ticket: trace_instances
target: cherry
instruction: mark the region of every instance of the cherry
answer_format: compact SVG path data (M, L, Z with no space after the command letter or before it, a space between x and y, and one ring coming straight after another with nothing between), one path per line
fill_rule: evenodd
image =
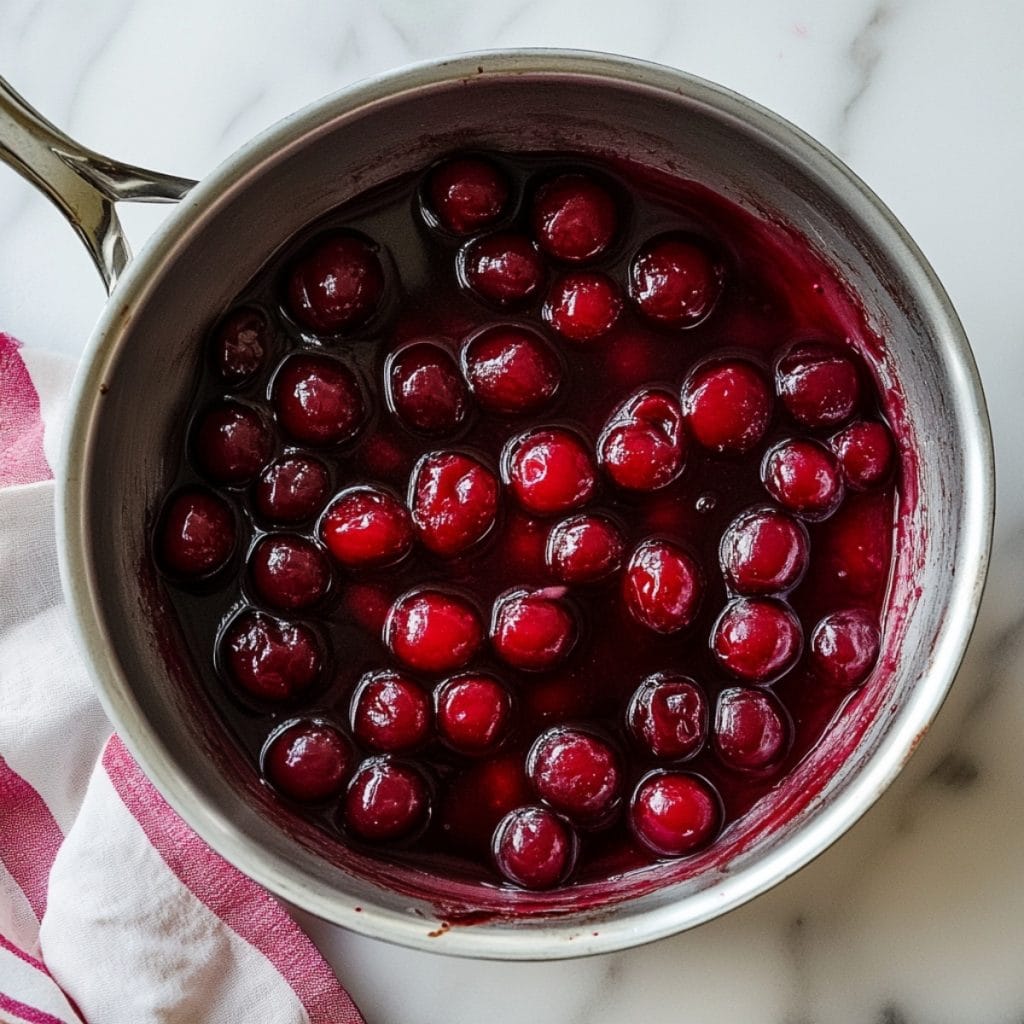
M788 744L788 730L785 713L774 697L762 690L738 687L723 690L719 696L716 709L713 738L714 746L719 760L728 767L748 771L760 770L774 765L782 758Z
M750 363L738 360L708 362L694 372L685 385L683 396L684 415L691 434L703 447L718 454L739 455L747 453L760 442L769 424L771 412L771 401L767 383L758 369Z
M513 508L506 519L501 541L501 552L509 568L516 573L519 578L535 577L541 580L547 574L545 561L549 527L547 521L530 516Z
M415 670L434 673L449 672L463 667L474 655L482 644L483 630L478 613L468 601L452 593L428 589L423 589L403 595L392 607L384 627L385 641L399 660Z
M337 444L353 437L365 420L367 412L361 388L353 371L336 359L313 355L300 355L289 358L281 367L274 381L273 402L280 425L289 436L300 442L320 446Z
M254 588L261 600L275 609L296 610L312 607L324 597L329 587L331 578L330 568L321 549L302 536L281 534L265 537L257 543L250 557L250 572Z
M501 820L494 834L493 853L496 866L508 881L522 887L536 890L552 888L564 880L574 865L578 843L572 829L560 818L547 808L532 806L513 810Z
M230 485L239 485L249 483L259 472L270 453L271 437L265 421L254 409L233 401L222 401L206 409L193 428L193 448L195 460L201 472L214 482Z
M572 727L556 727L543 732L534 743L527 757L527 773L538 796L554 810L565 815L582 827L598 828L608 824L617 811L622 798L622 779L618 756L608 742L591 732Z
M330 484L328 470L322 462L309 456L292 455L283 457L268 465L261 474L254 487L254 507L260 517L270 522L293 525L311 519L321 511L328 496Z
M578 630L575 618L563 599L565 589L556 587L533 591L515 590L500 596L495 603L491 627L491 642L499 657L513 667L528 671L540 671L550 669L566 658L576 642Z
M366 674L358 685L352 697L350 707L350 721L353 734L360 743L376 751L388 753L412 750L425 742L430 731L431 715L430 699L420 686L408 678L395 671L381 671Z
M684 628L692 622L699 606L704 586L703 575L699 565L693 557L668 540L650 539L637 546L630 558L623 575L623 599L632 617L641 624L658 633L672 633Z
M248 307L241 307L230 312L218 325L213 334L211 345L212 361L220 379L230 384L239 384L250 378L263 367L271 340L271 329L266 317L258 310Z
M524 236L505 232L484 237L468 244L461 254L461 274L467 286L486 301L502 307L522 305L539 292L544 280L544 266L541 257L529 239Z
M616 204L607 189L592 179L581 174L563 174L541 186L534 200L531 217L532 229L540 247L550 256L568 262L581 262L595 258L606 250L614 237L617 227Z
M365 631L379 637L382 633L393 602L394 593L387 585L376 582L356 582L349 584L344 588L341 601L345 616Z
M235 550L237 533L234 515L227 503L211 492L198 488L189 488L173 496L166 505L156 539L157 556L164 569L173 575L193 579L211 575L227 563Z
M815 560L826 579L849 595L865 599L879 597L886 584L890 568L893 528L893 510L889 498L882 492L873 491L853 495L821 531Z
M468 235L492 223L500 217L509 199L509 185L503 173L492 162L476 157L462 157L447 160L433 169L430 175L427 189L432 213L442 227L456 235Z
M631 697L626 711L626 724L636 741L653 756L660 759L675 760L687 759L698 753L706 740L708 725L708 705L703 692L693 680L670 673L657 673L644 680Z
M623 540L620 530L606 517L590 514L579 514L556 524L549 533L546 549L546 562L550 571L564 583L575 584L593 583L605 579L620 567L623 550Z
M723 289L724 269L711 255L703 241L680 235L665 235L650 242L637 254L630 268L630 295L642 313L649 319L664 326L681 329L694 327L709 316Z
M311 803L325 801L340 793L353 764L354 756L351 744L336 728L321 721L305 719L294 722L274 734L265 750L263 761L264 772L277 790L294 800Z
M400 434L391 432L387 426L379 426L376 432L361 443L359 450L361 467L365 473L375 477L388 478L405 482L415 457L408 443L410 439Z
M386 374L388 404L408 428L430 434L449 433L457 429L468 413L469 399L465 383L452 356L442 346L429 342L417 342L401 349L389 358Z
M809 562L810 544L806 528L800 522L784 512L773 508L754 508L742 513L729 525L721 541L720 554L722 570L728 584L735 592L745 595L775 594L790 590L798 584L805 574Z
M615 410L603 430L598 443L598 455L604 469L613 482L624 489L645 492L653 491L666 486L682 472L685 454L681 409L677 400L669 393L657 388L647 388L627 400Z
M390 842L410 837L424 828L430 816L430 791L426 780L420 771L411 765L383 757L375 757L362 761L353 776L344 799L344 821L348 829L359 838L368 842Z
M871 614L861 609L846 609L833 612L821 619L812 632L810 642L810 663L817 675L831 685L846 689L856 687L864 681L877 661L880 649L880 635L877 623Z
M548 403L561 385L561 367L556 356L544 339L530 330L514 325L500 324L485 329L471 338L464 350L464 365L466 376L475 396L483 407L490 411L505 414L522 414L536 411Z
M475 672L449 678L435 690L435 711L437 730L442 740L459 753L477 755L490 752L502 742L508 732L512 711L512 702L508 690L493 677Z
M776 389L783 404L796 422L810 429L828 428L837 426L852 416L860 400L860 383L858 371L852 360L836 349L813 343L804 343L792 346L776 365Z
M382 298L385 282L383 268L373 245L363 237L353 234L337 233L322 237L307 247L292 267L286 284L286 300L289 312L299 325L319 334L333 334L363 325L375 312Z
M306 690L316 682L323 670L323 656L320 643L315 633L307 626L280 621L262 613L247 609L234 619L225 632L221 645L221 658L226 672L237 685L255 697L273 701L287 700Z
M357 486L348 489L336 497L326 512L320 524L321 537L328 551L337 562L350 569L377 567L398 562L410 552L413 541L413 526L409 513L404 504L391 493L379 486Z
M570 342L589 343L606 335L616 323L622 311L622 298L619 288L611 278L600 272L579 271L566 274L557 280L548 294L543 311L544 318L554 331Z
M787 604L775 598L739 598L729 604L716 622L712 635L712 650L721 665L734 676L745 681L767 685L788 672L799 658L802 646L802 630L798 619Z
M531 512L542 515L559 514L579 508L591 498L596 487L596 473L592 457L579 436L569 430L558 428L543 428L531 431L511 440L506 446L503 464L507 484L522 507Z
M512 810L534 802L536 798L526 776L521 751L475 760L450 780L440 808L440 831L450 843L474 855L486 856L490 853L494 830L501 819Z
M499 484L494 474L473 456L458 452L437 452L424 457L417 466L411 482L409 501L412 508L412 519L422 543L431 551L444 557L451 557L461 554L482 539L493 528L498 510Z
M860 420L851 424L832 438L829 444L838 459L846 485L854 490L867 490L878 486L889 477L895 460L895 446L890 433L886 426L880 422Z
M816 441L798 439L781 442L767 453L762 465L762 480L769 494L787 509L809 520L821 520L833 514L843 500L844 490L838 463L830 451Z
M716 793L708 783L696 776L676 772L658 771L645 776L637 786L630 801L629 820L633 833L642 844L659 856L677 857L694 851L708 843L719 830L722 816L721 805Z

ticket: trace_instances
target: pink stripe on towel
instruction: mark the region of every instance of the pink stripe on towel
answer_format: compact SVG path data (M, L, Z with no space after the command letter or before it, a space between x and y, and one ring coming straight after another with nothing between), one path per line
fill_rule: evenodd
M0 487L29 483L53 478L43 448L44 427L40 412L39 398L25 365L18 352L18 343L8 335L0 333Z
M0 992L0 1009L13 1014L29 1024L67 1024L64 1020L7 996Z

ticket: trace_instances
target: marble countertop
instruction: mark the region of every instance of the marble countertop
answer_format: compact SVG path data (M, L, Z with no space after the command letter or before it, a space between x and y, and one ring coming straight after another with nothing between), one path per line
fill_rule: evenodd
M721 0L713 4L682 0L499 0L395 0L279 3L133 0L0 0L0 73L56 123L92 147L129 161L199 178L261 128L326 92L403 63L471 49L536 45L610 50L671 64L727 85L775 109L836 151L881 195L916 238L945 283L972 339L990 404L997 449L1000 500L992 574L981 618L962 673L938 721L897 783L849 834L799 875L726 918L643 949L581 961L541 964L478 963L401 950L302 918L372 1024L607 1022L809 1024L1003 1024L1024 1019L1024 688L1024 462L1019 455L1024 309L1024 191L1021 187L1024 7L1005 0L833 0ZM77 355L103 302L102 287L84 251L50 204L0 167L0 326L31 345ZM123 211L128 233L138 246L166 211L138 206Z

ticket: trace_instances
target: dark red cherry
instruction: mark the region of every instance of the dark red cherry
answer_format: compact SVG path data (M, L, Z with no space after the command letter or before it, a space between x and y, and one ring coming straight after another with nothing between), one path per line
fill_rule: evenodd
M629 819L632 832L642 844L659 856L676 857L692 852L708 844L718 831L721 823L721 805L716 793L708 783L696 776L675 772L656 772L648 775L639 783L630 800Z
M384 272L375 248L365 239L356 235L339 233L322 237L308 246L293 265L287 281L286 296L288 311L298 324L318 334L332 334L360 326L372 316L380 304L384 289Z
M441 226L456 235L468 235L492 223L500 217L509 199L509 186L505 176L492 162L476 157L463 157L447 160L431 171L427 190L431 211Z
M844 489L838 463L830 451L816 441L799 439L781 442L766 454L762 467L762 480L769 494L785 508L809 520L821 520L833 514L843 500Z
M520 579L544 579L547 575L545 562L549 525L547 521L526 514L513 508L506 517L501 537L501 550L509 569L515 572Z
M408 510L402 502L387 490L378 486L368 485L349 488L336 497L325 514L320 525L321 537L328 551L335 560L347 568L356 569L388 565L400 560L410 552L413 542L413 525Z
M551 529L546 545L546 561L549 569L562 583L583 584L596 582L606 578L620 568L623 551L623 539L620 531L611 521L602 516L583 513L559 522Z
M865 680L878 659L880 648L880 634L876 619L867 611L860 609L844 609L827 615L815 626L810 638L810 662L818 677L830 684L844 689L856 687Z
M530 806L513 810L501 820L494 834L493 853L496 866L503 876L515 885L534 890L549 889L559 884L569 875L575 862L577 843L575 835L569 825L547 808Z
M225 632L221 645L222 664L230 678L240 687L257 698L274 701L287 700L311 687L320 676L323 666L321 645L315 633L305 625L281 621L259 612L247 610L235 618Z
M743 512L733 520L723 535L720 550L722 571L730 588L742 595L775 594L790 590L798 584L806 571L810 555L810 544L806 528L797 519L775 508L757 508Z
M563 174L542 185L535 198L531 218L532 228L539 245L547 253L557 259L569 262L581 262L596 258L607 249L616 232L618 219L615 202L607 189L592 179L581 174Z
M367 411L361 388L353 371L336 359L313 355L300 355L289 358L280 368L274 381L273 402L280 426L290 437L300 442L320 446L337 444L353 437L365 420Z
M298 801L312 803L327 800L340 793L354 764L354 754L350 743L337 729L325 723L308 719L295 722L274 735L264 753L263 764L264 771L272 785L286 796Z
M571 727L556 727L541 734L532 746L527 759L527 773L536 792L555 811L565 815L582 827L597 828L609 823L621 803L623 782L618 756L609 743L591 732Z
M506 414L520 414L537 411L552 399L561 384L562 372L558 359L546 341L532 331L515 325L499 324L477 333L466 345L463 358L466 376L475 396L483 407L489 411Z
M269 429L260 414L246 405L229 400L219 402L208 408L199 418L193 428L192 445L196 465L206 477L218 483L230 485L241 485L250 482L259 472L270 453L272 441Z
M234 553L237 537L235 518L227 503L211 492L197 488L191 488L174 495L166 505L156 537L156 545L158 560L164 569L173 575L193 579L210 575L225 565Z
M680 406L674 396L658 388L647 388L627 400L618 407L605 425L598 443L598 452L602 467L615 484L627 490L650 492L666 486L682 472L685 455L685 444Z
M588 343L607 335L618 319L622 308L622 298L619 288L611 278L600 272L579 271L566 274L557 280L549 292L544 308L544 316L550 327L569 342Z
M536 798L526 777L522 752L513 752L473 761L448 781L439 811L440 832L450 843L474 856L486 857L490 854L494 830L502 817L517 808L534 802Z
M388 398L390 406L407 427L430 434L449 433L457 429L466 416L469 406L469 397L466 385L452 356L442 346L429 342L418 342L401 349L389 359L387 374Z
M771 400L767 384L761 372L751 364L740 360L731 360L705 364L693 373L685 385L683 393L683 410L687 425L694 439L705 448L719 454L739 455L747 453L761 441L769 424L771 413Z
M695 682L683 676L667 673L657 673L644 680L628 702L626 724L636 741L655 758L670 760L680 760L692 757L703 747L708 732L708 705L703 692Z
M783 404L794 420L802 426L812 429L832 428L850 419L859 404L861 391L858 371L852 359L837 349L814 343L802 343L792 347L776 364L776 389Z
M623 598L627 608L636 621L657 633L672 633L692 623L700 604L704 583L700 566L693 557L668 540L650 539L639 545L630 557L623 575Z
M689 328L697 325L711 313L722 291L724 276L723 268L711 255L706 245L698 240L680 235L666 235L651 241L636 255L630 269L630 295L645 316L656 323L673 328Z
M422 830L427 823L430 813L430 791L426 780L420 771L411 765L384 757L376 757L362 761L352 778L344 800L344 822L349 831L360 839L369 842L390 842L408 838Z
M250 557L250 573L256 593L262 601L273 608L283 610L297 610L313 606L326 595L331 579L330 567L322 550L302 536L281 534L266 537L258 542Z
M367 633L375 634L377 639L381 636L394 599L394 587L378 582L349 582L342 591L341 601L344 617L357 625Z
M419 462L412 479L409 500L412 510L412 518L421 541L428 549L441 556L451 557L461 554L482 539L493 527L497 514L500 488L497 477L475 457L459 452L437 452L426 456Z
M253 308L243 307L231 312L220 322L214 332L211 342L212 357L215 370L223 381L232 384L242 383L262 369L271 343L271 328L263 313Z
M503 307L523 305L538 293L544 281L544 264L534 245L525 236L506 232L484 237L468 244L461 256L461 271L466 283L477 295L491 303Z
M568 430L557 428L532 430L507 443L503 466L508 484L520 505L528 511L542 515L559 514L579 508L591 498L596 487L596 474L593 459L579 436Z
M713 734L714 747L720 761L727 766L739 770L761 770L777 764L787 749L789 732L785 713L775 698L763 690L738 687L723 690L718 698Z
M852 494L835 515L821 530L816 539L815 568L844 593L860 598L879 598L889 576L893 535L893 512L891 500L883 490Z
M400 673L386 670L367 674L359 683L350 703L350 721L353 734L359 743L375 751L393 753L411 750L423 744L429 736L431 721L430 697L418 684Z
M831 439L830 446L837 457L847 486L854 490L868 490L881 484L890 476L895 459L895 447L891 434L882 422L861 420L851 424Z
M497 655L510 666L528 671L539 671L551 669L565 659L575 644L578 632L575 617L564 600L564 589L558 587L532 591L526 590L511 591L499 597L495 604L491 626L491 641Z
M775 598L740 598L730 603L715 624L711 640L713 652L721 665L734 676L744 681L766 685L781 677L793 667L801 653L803 637L800 622L787 604Z
M282 457L266 467L257 481L254 490L254 504L257 515L269 522L292 525L311 519L321 511L328 497L330 482L326 466L320 460L307 456L293 455Z
M459 753L475 755L491 752L502 742L508 732L512 711L510 692L492 676L476 673L467 673L449 678L435 690L435 712L437 732L444 742Z
M483 637L483 628L477 610L462 597L443 591L424 589L405 594L393 605L385 625L385 640L397 658L410 668L425 672L448 672L461 668L468 663L480 647Z

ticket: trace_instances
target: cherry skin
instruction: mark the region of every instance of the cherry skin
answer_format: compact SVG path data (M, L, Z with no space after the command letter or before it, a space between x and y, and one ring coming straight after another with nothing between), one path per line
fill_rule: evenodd
M433 673L449 672L464 667L479 649L483 639L483 628L477 610L466 599L444 591L423 589L403 595L392 607L384 627L385 641L399 661L415 670Z
M499 307L520 306L527 302L539 292L544 282L545 271L542 259L530 240L524 236L511 233L498 233L477 240L469 244L461 255L461 274L469 288L481 298Z
M221 645L222 664L233 682L252 696L269 701L285 701L309 689L320 677L323 667L323 653L317 635L307 626L280 621L262 613L249 610L236 617L225 632Z
M211 340L211 354L214 367L221 380L229 384L240 384L252 377L264 366L271 339L271 329L266 317L258 310L242 306L228 314L217 327Z
M840 351L819 344L807 343L794 346L776 364L776 388L783 405L796 422L809 429L822 429L835 427L849 419L859 404L861 391L858 371L852 360Z
M464 420L469 409L469 397L466 385L452 356L442 346L429 342L417 342L402 349L390 358L387 373L388 400L391 407L407 428L429 434L450 433L456 430Z
M392 671L382 671L364 675L352 697L350 707L350 719L353 735L364 746L379 752L394 753L412 750L422 745L429 736L431 721L430 698L419 685L399 673Z
M268 536L259 541L250 557L250 570L253 586L260 599L274 609L292 611L312 607L326 595L331 579L330 567L322 550L304 537L284 534Z
M830 447L838 459L844 480L847 486L856 491L869 490L885 482L891 474L895 459L895 447L891 434L885 425L879 422L861 420L851 424L831 439Z
M699 565L693 557L671 542L652 538L640 544L631 555L623 575L622 589L624 602L631 616L642 625L657 633L667 634L683 629L692 622L698 610L704 587L703 575Z
M546 341L533 331L514 325L500 324L485 329L473 337L465 347L463 357L466 377L477 400L488 411L504 414L517 415L538 411L552 399L561 385L562 371L558 359Z
M790 590L798 584L806 572L810 556L810 544L806 528L797 519L775 508L761 508L744 511L729 525L721 540L720 557L723 574L730 588L739 594L748 595L778 594Z
M504 175L492 162L476 157L462 157L448 160L438 166L431 172L427 189L431 212L441 226L456 235L468 235L491 224L501 216L509 199L509 185Z
M551 328L568 341L581 344L590 343L605 336L617 322L622 310L622 297L618 287L607 275L597 272L579 271L564 275L552 286L545 303L543 316Z
M414 766L383 757L374 757L361 762L351 780L344 801L344 822L349 831L360 839L373 843L384 843L410 838L424 828L430 816L430 793L428 784L422 774Z
M563 599L564 588L549 588L535 591L517 590L502 595L495 603L491 627L491 642L497 655L510 666L526 671L541 671L553 668L567 657L576 642L578 631L575 618Z
M211 492L198 488L191 488L180 492L167 503L156 538L156 553L163 568L172 575L188 579L199 579L212 574L225 566L235 551L237 536L235 518L228 504Z
M810 664L819 678L838 688L851 689L861 684L867 677L877 661L880 650L880 635L876 619L869 613L861 609L846 609L827 614L813 629L810 641Z
M477 673L468 673L447 679L435 691L435 714L437 731L441 739L455 751L472 756L492 752L506 737L512 714L512 703L508 690L493 677Z
M854 598L880 599L888 578L891 560L893 535L893 511L891 499L883 492L871 491L852 495L820 531L816 539L816 570L844 593Z
M584 828L598 828L607 825L618 811L622 796L622 776L618 756L608 742L590 731L568 727L556 727L541 734L532 746L527 759L527 773L538 796L554 810Z
M682 472L685 455L685 441L682 428L682 415L678 401L668 392L655 388L648 388L633 396L615 410L602 432L598 445L598 453L602 467L615 484L626 490L649 492L666 486Z
M568 876L574 865L578 843L574 833L567 823L547 808L531 806L510 811L499 823L493 838L493 857L499 872L512 884L532 890L543 890L556 886Z
M633 694L627 707L626 724L637 743L652 756L664 760L685 760L697 754L705 744L708 728L708 704L703 692L690 678L670 673L658 673L647 678Z
M683 407L686 423L694 439L704 448L721 455L742 455L753 449L763 438L771 418L771 400L767 383L758 369L751 364L740 360L727 360L705 364L692 374L684 389Z
M299 802L316 803L330 799L340 793L354 764L354 754L350 743L337 729L325 723L313 720L301 720L288 726L274 736L265 750L263 761L264 772L273 786L283 794Z
M328 497L330 482L327 467L319 460L308 456L294 455L282 457L266 467L257 481L254 490L254 506L258 515L268 522L292 525L310 520L321 511Z
M522 508L539 515L559 514L579 508L591 498L596 487L596 472L592 457L579 436L568 430L557 428L541 428L512 439L506 446L503 466L507 483Z
M233 401L222 401L210 407L203 413L194 426L192 442L195 460L201 472L213 482L229 485L245 485L256 477L271 452L271 435L264 420L254 409Z
M317 446L333 445L352 439L366 418L367 411L361 388L353 371L340 361L327 357L312 355L300 355L289 358L282 366L275 379L273 401L279 424L290 437L299 442Z
M289 313L299 325L318 334L333 334L360 326L370 319L380 303L384 290L385 279L381 262L372 245L360 236L342 233L325 236L311 244L300 256L291 269L286 286L286 301Z
M695 776L676 772L654 772L640 781L630 800L629 821L633 833L642 844L659 856L678 857L692 852L708 844L718 831L721 823L721 805L716 793L707 782Z
M743 771L758 771L778 764L788 747L789 732L785 714L774 697L762 690L738 687L722 690L717 703L712 741L719 760L728 767Z
M739 598L730 603L716 622L712 635L712 650L721 666L742 681L766 685L778 679L792 668L800 656L803 640L800 622L786 603L773 598Z
M499 499L499 483L494 474L476 458L462 452L437 452L424 457L417 466L411 482L409 501L412 508L412 519L420 539L429 550L443 557L453 557L466 551L488 534L495 523Z
M408 510L393 494L378 486L357 486L344 491L331 503L320 524L321 537L330 555L340 564L350 569L378 567L395 563L407 555L413 544L413 526Z
M615 202L607 189L592 179L581 174L563 174L544 184L538 191L532 208L531 221L533 232L541 248L550 256L567 262L578 263L598 257L608 248L617 230L617 214Z
M555 577L567 584L583 584L599 582L615 572L622 565L623 541L620 530L606 517L583 513L559 522L551 530L548 536L545 554L547 567Z
M649 242L636 256L630 268L630 295L644 316L656 323L670 328L683 329L696 326L708 317L716 304L723 288L724 272L701 241L684 236L667 235Z
M809 520L817 521L832 515L842 502L844 495L843 483L838 463L830 451L816 441L807 439L784 441L772 448L766 455L762 465L762 480L769 494L785 508Z

